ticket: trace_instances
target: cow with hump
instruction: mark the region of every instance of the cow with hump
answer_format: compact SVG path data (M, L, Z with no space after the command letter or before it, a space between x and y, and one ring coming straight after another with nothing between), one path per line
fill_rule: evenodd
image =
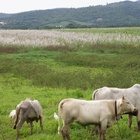
M99 100L114 99L118 99L124 95L125 95L126 98L136 107L137 111L138 112L132 113L128 113L129 115L129 128L131 128L132 120L132 116L136 116L137 118L138 131L140 131L140 84L136 84L131 87L129 88L123 88L107 87L103 87L95 90L92 95L92 99L95 100Z
M33 101L28 98L26 99L25 100L20 102L21 103L17 105L16 110L16 114L14 128L15 129L17 130L17 134L16 139L20 138L19 137L19 133L20 129L25 121L28 123L30 123L31 133L32 135L33 127L33 121L39 122L37 121L40 120L40 124L41 130L43 130L42 119L43 115L42 114L42 108L38 100L33 100Z
M71 123L76 122L83 125L94 124L98 125L99 127L99 139L101 140L105 140L105 135L107 127L111 126L115 122L118 115L121 115L128 112L132 112L136 110L134 106L123 96L123 97L117 100L96 100L94 101L90 100L91 101L86 100L74 99L75 98L64 99L59 103L58 110L58 117L59 115L58 124L58 133L61 133L62 135L62 139L65 140L70 140L70 124L73 124ZM63 126L61 130L60 125L60 118L61 118L63 122Z

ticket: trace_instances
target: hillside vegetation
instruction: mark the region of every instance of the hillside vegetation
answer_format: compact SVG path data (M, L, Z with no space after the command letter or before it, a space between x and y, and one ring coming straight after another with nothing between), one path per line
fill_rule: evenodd
M0 28L11 29L33 29L64 28L77 28L98 27L131 27L140 26L140 2L139 0L135 2L128 1L113 3L105 5L92 6L88 7L76 8L68 8L52 9L44 10L32 11L14 14L0 14Z
M0 30L0 37L1 41L0 48L0 97L1 101L0 114L0 140L12 140L16 138L16 132L13 128L13 121L8 116L11 110L15 109L16 105L22 100L26 98L36 99L39 100L43 108L43 117L44 131L40 132L39 122L34 124L34 134L30 136L30 131L29 126L25 123L21 129L20 134L20 140L62 140L61 136L57 134L57 122L53 117L53 113L57 111L59 102L65 98L77 98L91 100L92 92L96 89L103 86L126 88L130 87L136 83L140 83L140 61L139 57L140 55L139 28L112 28L108 29L60 30L8 30ZM123 118L116 123L111 127L107 129L107 140L121 140L119 139L128 140L128 139L135 140L140 139L140 136L137 131L136 117L134 117L131 131L128 127L128 118L124 114ZM97 140L99 139L95 134L93 126L82 126L75 123L71 125L70 135L72 140L77 140L81 139L88 140L92 139ZM111 40L105 40L105 35ZM131 37L132 41L129 41ZM45 45L45 39L47 43ZM44 42L44 46L41 42Z

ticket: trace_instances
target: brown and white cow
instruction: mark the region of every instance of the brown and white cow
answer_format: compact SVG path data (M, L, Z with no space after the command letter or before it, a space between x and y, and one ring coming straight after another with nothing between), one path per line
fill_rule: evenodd
M16 116L15 120L14 129L18 130L17 131L17 135L16 139L20 138L19 137L19 133L20 129L25 121L28 123L30 123L31 130L31 134L32 134L33 128L33 121L39 122L37 121L40 120L40 124L41 130L43 130L42 119L43 115L42 114L42 108L38 100L33 100L33 101L29 99L27 99L21 102L21 103L17 105L16 110Z
M125 98L126 96L128 100L135 106L138 111L137 113L129 113L129 128L131 128L132 120L132 116L136 116L137 118L137 123L139 132L140 130L140 84L136 84L131 87L129 88L120 88L104 87L100 88L94 91L92 95L92 99L95 100L114 99L118 99L122 97L124 94L125 96Z
M121 115L128 112L132 112L136 110L134 106L123 96L123 97L117 100L98 100L94 101L90 100L91 101L76 99L71 98L67 99L63 99L59 104L58 109L58 115L63 121L63 127L61 131L60 124L60 119L58 119L58 125L59 123L58 129L58 133L62 133L62 136L63 140L70 140L70 136L69 132L70 126L71 123L76 122L83 125L94 124L98 125L99 126L100 140L105 140L105 138L106 128L110 126L116 121L116 117L119 115Z

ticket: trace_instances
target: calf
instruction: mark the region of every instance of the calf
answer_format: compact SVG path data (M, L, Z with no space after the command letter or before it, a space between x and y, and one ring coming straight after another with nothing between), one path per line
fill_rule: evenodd
M134 113L128 113L129 115L129 128L131 128L132 120L132 116L136 116L137 118L138 131L140 131L140 84L136 84L131 87L129 88L119 88L103 87L98 89L93 92L92 97L93 100L102 100L106 99L104 100L109 99L118 99L124 95L125 95L125 98L126 96L128 100L135 106L138 111Z
M21 103L17 105L16 110L16 116L15 120L14 129L18 130L17 131L17 134L16 139L20 138L19 137L19 133L20 129L25 121L28 123L30 123L31 130L31 134L32 134L33 128L33 121L39 122L37 121L40 120L40 124L41 130L43 130L42 119L43 115L42 117L42 108L40 104L37 100L31 101L30 99L26 99L26 100L21 102Z
M121 115L125 113L132 112L136 110L134 106L124 97L121 98L117 100L103 100L91 101L75 99L71 98L69 99L65 99L60 102L58 108L58 115L63 121L63 127L61 131L60 126L60 119L58 119L58 125L59 123L58 129L58 133L62 133L62 136L63 140L70 140L70 133L69 135L70 124L74 122L74 121L81 124L86 125L91 124L95 124L99 126L99 139L101 140L105 140L105 138L106 128L110 126L115 122L118 115Z

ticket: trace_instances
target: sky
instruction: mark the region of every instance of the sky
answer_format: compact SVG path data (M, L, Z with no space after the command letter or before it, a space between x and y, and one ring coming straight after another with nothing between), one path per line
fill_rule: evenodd
M44 10L58 8L76 8L92 6L101 5L105 5L111 3L122 1L126 1L124 0L0 0L0 13L16 13L29 11L36 10ZM129 0L132 1L137 1L135 0Z

